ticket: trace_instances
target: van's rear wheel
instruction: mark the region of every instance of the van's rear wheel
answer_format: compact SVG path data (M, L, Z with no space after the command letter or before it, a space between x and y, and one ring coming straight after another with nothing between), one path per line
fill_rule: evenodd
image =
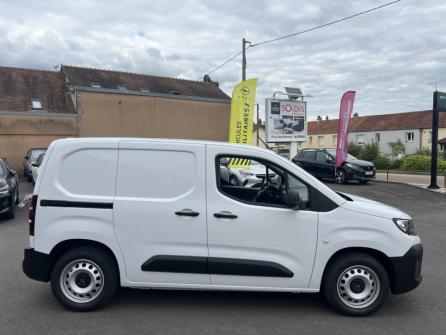
M370 314L376 311L382 305L389 294L389 281L387 273L384 267L374 258L366 254L358 253L352 253L336 259L330 264L324 277L323 290L326 298L329 303L334 309L343 314L355 316L362 316Z
M118 273L115 264L109 255L99 249L91 247L79 247L71 250L61 256L56 262L52 271L51 278L51 287L55 296L62 305L69 309L76 311L88 311L97 309L108 302L116 292L118 284Z

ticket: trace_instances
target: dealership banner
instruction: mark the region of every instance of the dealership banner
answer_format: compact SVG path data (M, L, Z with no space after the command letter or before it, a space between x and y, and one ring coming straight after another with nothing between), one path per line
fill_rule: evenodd
M267 98L266 101L265 110L266 142L301 142L306 141L307 133L307 128L306 119L307 109L305 101L273 99Z
M234 89L232 94L231 107L229 130L229 143L253 144L253 128L254 110L257 82L257 78L250 79L240 82ZM243 162L234 162L231 160L230 168L242 167L249 165L249 161Z
M336 151L336 167L340 166L346 161L348 154L348 131L352 113L356 91L348 91L343 94L341 99L338 126L337 148Z

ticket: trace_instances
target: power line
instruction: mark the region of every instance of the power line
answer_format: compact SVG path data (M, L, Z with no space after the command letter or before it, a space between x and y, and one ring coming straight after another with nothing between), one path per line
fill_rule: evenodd
M370 12L375 11L402 1L403 0L395 0L373 8L360 12L354 14L343 18L326 23L315 27L291 34L268 40L261 42L252 44L247 47L247 49L253 47L270 43L284 39L299 35L319 29L345 21L350 19ZM209 74L208 75L216 71L240 55L243 51L240 51L234 55L221 64L205 74Z
M403 0L394 0L396 1L389 2L384 4L355 14L336 20L327 23L311 28L298 32L291 34L268 40L262 42L251 44L250 47L253 47L266 44L292 37L300 35L309 32L319 29L345 21L364 14L381 9L382 8L389 6L402 1Z

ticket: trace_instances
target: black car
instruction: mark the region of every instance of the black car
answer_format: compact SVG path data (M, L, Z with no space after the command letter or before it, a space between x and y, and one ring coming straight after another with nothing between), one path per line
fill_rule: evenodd
M343 163L341 167L335 169L336 153L335 149L304 149L299 151L292 161L316 177L323 179L330 179L334 180L338 183L344 183L350 180L355 180L365 184L370 180L375 179L375 168L372 162L357 159L353 156L349 154L346 162Z
M12 169L4 158L0 158L0 217L13 218L14 216L14 212L16 204L18 204L19 200L18 179L16 172Z

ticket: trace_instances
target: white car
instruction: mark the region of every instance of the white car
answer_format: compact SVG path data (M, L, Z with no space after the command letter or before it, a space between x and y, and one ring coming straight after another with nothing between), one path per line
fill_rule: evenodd
M337 193L291 162L268 150L251 146L215 142L122 138L79 138L58 140L51 144L42 162L29 209L29 248L25 249L23 269L28 277L45 282L50 281L53 293L60 303L71 310L82 311L97 309L111 299L119 286L138 288L259 291L315 293L321 291L331 306L341 313L352 315L366 315L375 311L383 304L389 293L398 294L415 289L421 281L422 244L414 229L414 223L409 215L395 208L364 198ZM232 157L255 160L278 176L263 183L261 188L231 186L222 182L220 164Z
M254 160L249 160L249 162L246 166L239 168L235 168L231 167L227 162L223 162L220 166L222 178L223 180L233 186L256 187L261 187L265 181L266 173L266 167L258 162ZM271 178L275 178L275 172L269 171L268 175L270 179Z
M43 153L39 155L36 161L36 162L31 165L32 179L33 185L34 185L37 179L39 169L45 155L45 153Z

